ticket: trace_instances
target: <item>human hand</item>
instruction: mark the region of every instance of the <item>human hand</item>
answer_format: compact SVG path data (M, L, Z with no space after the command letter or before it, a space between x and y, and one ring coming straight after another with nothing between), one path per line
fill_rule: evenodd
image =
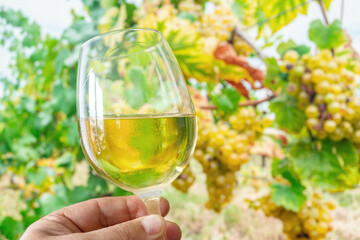
M32 224L25 232L20 240L64 240L68 239L77 240L85 240L83 239L94 240L102 239L111 240L119 239L126 240L160 240L166 234L168 240L177 240L181 239L181 230L174 222L165 221L163 217L156 215L147 215L147 210L142 200L136 196L129 196L127 197L109 197L94 199L72 205L59 210L44 217ZM162 197L160 203L161 215L164 216L168 213L170 207L168 201Z

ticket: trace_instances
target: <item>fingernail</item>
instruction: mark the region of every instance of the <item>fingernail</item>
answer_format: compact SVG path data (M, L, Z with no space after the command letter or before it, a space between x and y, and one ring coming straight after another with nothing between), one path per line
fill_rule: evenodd
M148 235L155 235L159 233L162 229L163 222L162 218L158 215L151 215L147 216L142 220L142 224L145 230Z

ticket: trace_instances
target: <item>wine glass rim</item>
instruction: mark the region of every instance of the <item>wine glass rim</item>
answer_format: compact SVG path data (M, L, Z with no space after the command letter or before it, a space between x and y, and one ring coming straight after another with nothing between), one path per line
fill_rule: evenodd
M156 34L160 37L158 41L153 45L146 48L142 50L137 51L140 52L144 52L148 51L157 45L162 41L165 40L165 39L161 32L155 29L147 28L136 27L134 28L129 28L119 29L108 32L101 34L100 34L89 39L83 43L81 44L81 48L83 48L96 41L108 35L116 34L126 32L146 31L152 32Z

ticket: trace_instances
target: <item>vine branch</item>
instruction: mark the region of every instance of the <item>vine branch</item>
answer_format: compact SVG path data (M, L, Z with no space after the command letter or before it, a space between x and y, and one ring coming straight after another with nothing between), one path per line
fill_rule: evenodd
M231 40L233 40L233 35L236 35L242 38L256 53L263 61L265 57L265 56L262 52L260 48L257 47L254 43L245 33L240 27L236 26L233 31L232 38Z
M321 10L326 26L329 26L330 22L329 24L329 21L326 10L324 5L323 0L317 0L320 6ZM333 48L331 48L331 52L334 57L335 55L335 49Z
M239 104L239 107L254 106L256 106L261 103L269 101L278 96L275 94L261 100L250 100ZM215 105L197 105L196 107L203 109L209 110L213 110L217 108L217 106Z
M320 6L322 13L322 14L324 18L325 24L328 25L329 25L329 21L326 11L323 1L324 0L318 0L318 2Z

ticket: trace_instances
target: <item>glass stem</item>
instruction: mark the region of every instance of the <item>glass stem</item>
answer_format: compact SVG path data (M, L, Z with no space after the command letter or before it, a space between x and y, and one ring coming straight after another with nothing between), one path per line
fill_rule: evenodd
M161 215L160 206L160 200L162 192L162 189L151 189L153 190L135 192L135 194L141 198L145 204L148 211L148 214L156 214Z
M161 215L160 206L160 196L153 196L155 197L150 197L143 199L144 202L146 206L149 215L150 214L154 214Z
M161 188L156 190L143 192L136 192L135 194L139 196L143 201L144 202L147 209L149 215L152 214L156 214L161 216L160 204L160 200L162 192ZM166 233L162 236L161 240L166 240Z

